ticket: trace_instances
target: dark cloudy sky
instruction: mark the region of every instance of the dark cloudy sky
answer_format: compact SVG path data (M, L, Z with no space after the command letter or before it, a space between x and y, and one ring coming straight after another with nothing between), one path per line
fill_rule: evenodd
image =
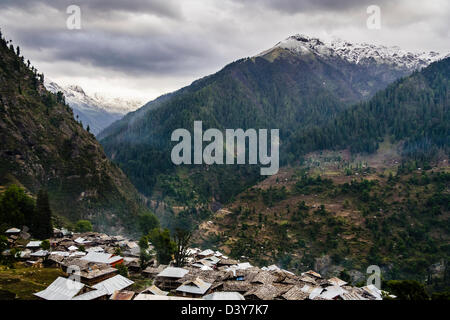
M5 36L21 46L23 54L47 77L63 85L79 84L89 93L100 92L104 95L149 100L188 84L198 78L217 71L226 64L240 58L254 55L271 47L288 36L299 33L325 38L336 36L345 40L398 46L408 50L450 52L450 1L446 0L303 0L36 0L0 0L0 26ZM366 12L368 5L378 5L381 9L381 30L370 30L365 26L368 16ZM68 16L66 10L69 5L78 5L81 9L81 30L67 30L66 23Z

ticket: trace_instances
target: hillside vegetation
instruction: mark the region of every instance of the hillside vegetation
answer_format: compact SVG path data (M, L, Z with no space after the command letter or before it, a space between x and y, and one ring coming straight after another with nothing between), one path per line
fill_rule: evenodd
M450 210L450 168L445 160L435 167L418 168L416 162L407 162L389 166L379 166L374 162L353 161L335 153L328 153L320 155L309 155L303 166L297 169L287 168L277 175L245 191L227 208L219 211L210 221L202 224L196 234L196 241L200 246L221 248L236 258L248 256L256 263L263 265L275 261L287 269L301 271L313 268L325 274L329 273L339 275L343 272L353 275L357 281L369 265L375 264L381 266L386 279L416 279L422 281L429 277L436 277L436 285L444 287L449 285L447 276L445 285L443 276L450 253L449 224Z
M116 232L123 231L132 232L136 226L136 218L141 212L146 210L143 200L134 187L119 168L108 160L100 145L92 134L83 129L82 125L74 120L72 110L65 103L63 95L50 93L43 86L44 75L38 73L20 54L20 49L9 45L2 37L0 46L0 185L5 186L15 184L25 187L31 194L36 195L40 189L48 189L49 199L54 213L74 221L82 218L92 220L97 228Z

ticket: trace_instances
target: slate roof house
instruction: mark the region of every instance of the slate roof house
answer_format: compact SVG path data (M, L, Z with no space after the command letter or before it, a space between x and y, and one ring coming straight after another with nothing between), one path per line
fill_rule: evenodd
M179 283L176 281L182 278L187 274L189 273L189 270L182 268L171 267L167 267L155 277L155 284L162 289L170 291L179 287Z
M211 283L206 282L199 278L194 279L196 280L189 280L185 282L180 286L176 289L176 293L184 297L196 298L200 298L204 295L205 295L211 286Z
M113 277L103 281L93 286L93 288L106 291L108 295L112 295L115 291L120 290L118 291L123 290L128 288L135 283L134 282L134 281L128 279L120 275L117 275Z
M123 263L124 261L123 257L120 256L116 256L112 254L97 252L88 252L88 254L80 259L83 260L96 263L101 263L108 264L114 267L119 264Z

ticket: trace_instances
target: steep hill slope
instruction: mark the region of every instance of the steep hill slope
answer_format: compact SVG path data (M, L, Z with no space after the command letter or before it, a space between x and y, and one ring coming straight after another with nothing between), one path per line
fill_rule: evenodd
M407 162L395 165L402 158L398 155L390 155L391 146L387 150L377 152L376 156L354 159L346 152L333 152L310 154L301 168L283 168L279 174L268 179L240 194L233 203L218 211L209 221L202 223L195 233L195 241L200 247L220 249L236 258L243 256L249 257L256 264L265 265L274 263L293 271L303 271L313 268L322 274L341 276L343 271L355 281L363 280L368 266L377 265L381 267L384 279L434 279L432 283L442 285L444 269L450 257L450 206L450 170L448 158L431 167L421 168L414 162ZM444 288L450 286L447 278Z
M112 125L98 136L109 157L120 165L140 191L147 195L157 195L163 198L170 197L178 203L185 204L195 197L196 202L215 200L226 202L234 195L259 179L259 171L246 167L191 167L186 169L174 168L170 160L170 135L177 127L192 130L193 120L202 120L204 129L211 128L279 128L282 144L286 144L298 129L322 124L352 104L370 97L378 90L385 87L391 82L430 62L433 58L425 59L418 55L408 55L409 63L400 64L394 59L395 49L384 55L393 59L377 59L377 51L371 47L373 57L360 62L349 59L352 55L344 50L323 50L331 47L314 38L298 36L289 39L290 46L279 45L255 57L243 59L230 64L217 73L199 80L174 93L157 99ZM284 151L281 155L283 162L291 160Z
M135 226L135 217L145 208L138 193L121 170L107 159L102 148L93 135L84 130L80 124L74 120L71 108L63 103L63 96L49 93L43 85L43 75L38 75L34 69L23 62L23 57L18 57L12 44L9 48L3 38L0 42L0 185L15 183L22 185L35 195L40 188L48 188L52 208L57 215L66 217L73 221L82 218L91 219L98 229L114 232L132 231Z

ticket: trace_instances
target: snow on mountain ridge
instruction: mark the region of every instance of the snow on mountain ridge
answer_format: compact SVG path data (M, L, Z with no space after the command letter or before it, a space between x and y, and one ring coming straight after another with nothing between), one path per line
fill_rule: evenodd
M107 98L97 93L92 96L87 95L81 86L75 85L71 85L63 87L50 80L49 81L45 80L45 87L50 91L55 93L59 91L63 92L67 102L69 105L76 104L81 109L99 109L111 113L117 113L123 115L137 109L143 104L142 101L135 99L131 100L120 98Z
M114 112L122 113L124 110L126 114L127 113L133 111L134 111L143 105L143 101L136 99L113 98L107 98L97 93L93 94L93 99L97 102L99 106L106 110L111 110L109 111Z
M436 52L410 52L403 50L396 46L392 47L363 43L352 43L336 38L328 41L320 40L319 38L311 37L301 34L297 34L286 39L278 43L272 48L258 55L263 56L278 48L283 48L300 55L312 53L326 58L339 57L351 63L362 64L373 63L373 61L379 64L387 64L402 69L414 70L423 68L433 62L443 58L443 55Z
M90 131L95 134L99 133L108 126L114 122L120 119L126 114L139 108L142 104L140 101L134 100L125 100L120 98L112 99L105 98L98 94L96 94L92 97L86 94L84 90L80 86L74 85L63 87L60 86L54 82L46 80L44 84L47 89L54 93L61 91L64 95L66 103L72 108L74 115L77 120L82 122L85 127L89 126Z

